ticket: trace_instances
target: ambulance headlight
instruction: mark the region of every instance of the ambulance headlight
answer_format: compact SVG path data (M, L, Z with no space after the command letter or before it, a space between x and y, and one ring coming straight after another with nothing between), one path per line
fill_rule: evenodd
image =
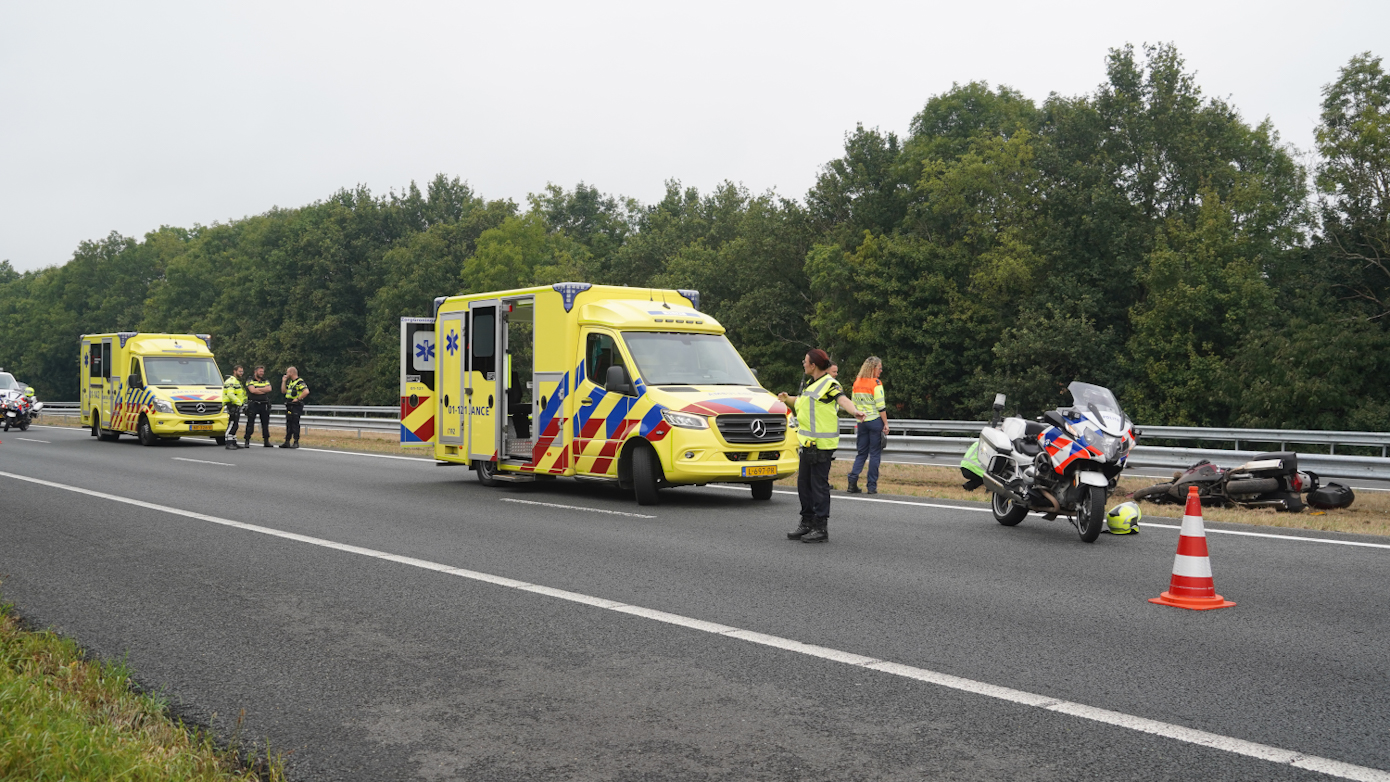
M706 417L694 414L684 413L663 409L662 414L663 419L670 425L674 427L693 429L708 429L708 421Z
M155 411L159 413L173 414L175 409L172 403L163 399L155 398L153 404Z

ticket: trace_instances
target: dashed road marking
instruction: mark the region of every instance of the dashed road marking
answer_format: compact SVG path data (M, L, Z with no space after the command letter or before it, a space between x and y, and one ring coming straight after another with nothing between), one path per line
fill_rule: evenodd
M569 510L581 511L650 519L656 519L656 516L588 507L568 505L535 501L510 498L501 498L501 502L507 502L540 506Z
M33 442L47 444L51 444L50 441L41 440L30 438L19 437L15 437L14 439L29 442Z
M514 579L246 523L30 477L0 471L0 476L248 531L340 551L577 603L852 666L1030 707L1037 708L1217 750L1360 782L1390 782L1390 772L1299 752L1006 687L793 640Z
M187 462L225 466L236 466L236 464L213 461L180 457L171 457L172 460Z

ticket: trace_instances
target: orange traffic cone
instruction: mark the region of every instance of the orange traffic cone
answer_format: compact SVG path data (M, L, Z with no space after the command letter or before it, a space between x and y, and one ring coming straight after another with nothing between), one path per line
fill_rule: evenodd
M1197 486L1190 486L1169 588L1157 598L1152 598L1148 602L1195 610L1209 610L1237 605L1216 594L1209 559Z

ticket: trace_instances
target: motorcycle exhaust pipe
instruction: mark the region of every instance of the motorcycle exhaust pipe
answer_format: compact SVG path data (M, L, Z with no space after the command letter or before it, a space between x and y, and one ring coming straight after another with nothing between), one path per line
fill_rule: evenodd
M989 491L1003 495L1012 502L1026 507L1027 503L1018 494L1000 482L987 472L981 478Z

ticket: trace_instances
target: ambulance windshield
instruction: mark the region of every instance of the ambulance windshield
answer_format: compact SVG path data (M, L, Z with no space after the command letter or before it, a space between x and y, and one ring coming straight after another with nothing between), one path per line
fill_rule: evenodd
M208 358L145 357L144 361L145 381L147 385L166 386L200 385L207 386L221 386L221 380L214 359Z
M758 385L756 380L728 340L723 335L638 332L624 332L624 338L642 379L648 386L667 385Z

